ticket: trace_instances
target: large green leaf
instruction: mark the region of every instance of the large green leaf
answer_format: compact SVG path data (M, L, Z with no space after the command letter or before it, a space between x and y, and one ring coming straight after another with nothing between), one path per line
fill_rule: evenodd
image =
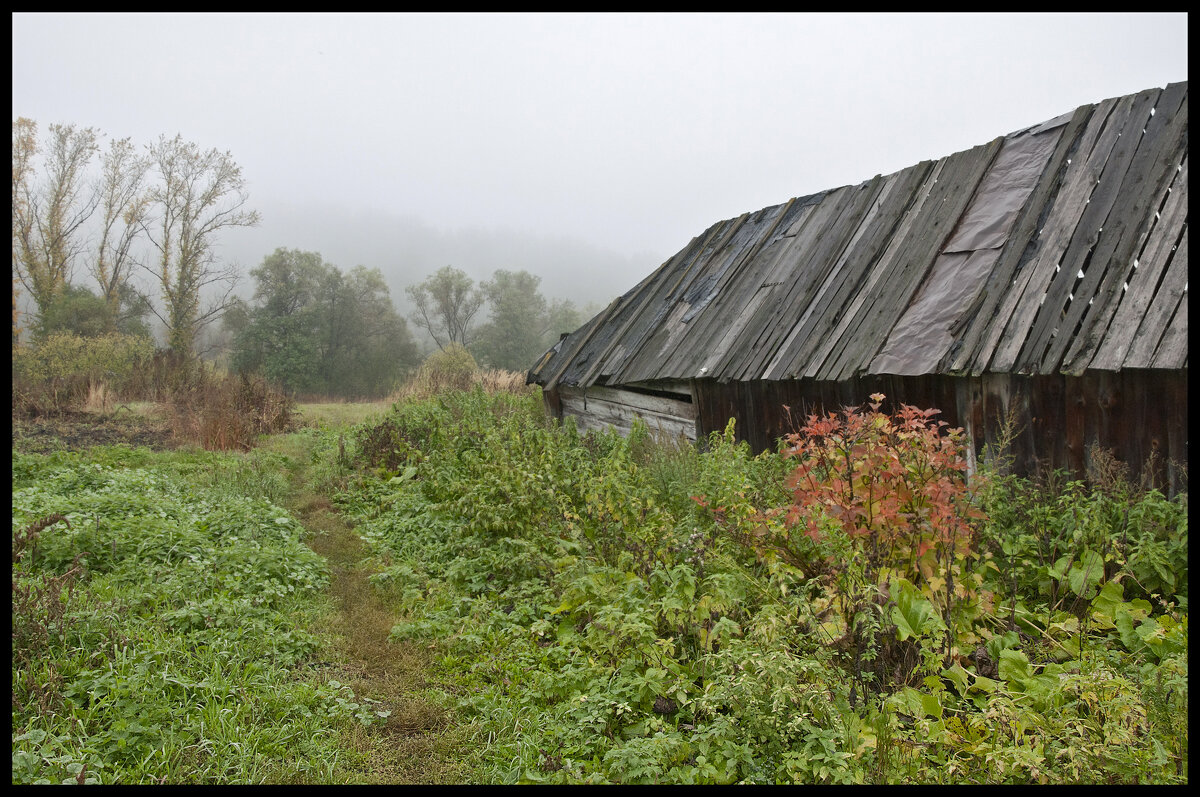
M892 611L892 618L897 627L900 640L946 631L946 627L933 605L920 590L906 580L900 579L895 590L896 603Z
M1032 669L1026 654L1018 650L1003 650L1000 654L998 666L1001 678L1013 686L1022 686L1023 682L1032 676Z
M1092 617L1097 629L1110 629L1114 627L1114 619L1124 602L1122 584L1115 580L1105 583L1092 603Z
M1097 587L1104 578L1104 559L1100 554L1089 549L1084 549L1076 562L1072 564L1067 574L1068 582L1072 591L1081 597L1088 598L1093 596Z

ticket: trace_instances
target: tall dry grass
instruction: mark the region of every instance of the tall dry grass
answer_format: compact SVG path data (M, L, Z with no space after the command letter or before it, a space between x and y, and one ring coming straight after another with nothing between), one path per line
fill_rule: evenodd
M391 403L409 400L423 400L449 390L469 390L477 386L491 394L503 392L518 394L533 389L525 384L526 374L519 372L514 372L501 369L481 369L472 373L466 378L459 377L445 378L437 374L423 374L419 373L391 394L388 399Z
M482 387L486 392L493 393L503 392L514 393L521 393L531 389L526 383L526 374L522 372L516 372L499 369L489 369L477 372L474 378L474 383Z
M176 437L197 443L208 450L250 450L261 435L291 431L296 425L295 407L292 399L259 377L226 375L204 378L176 391L169 401L169 414L172 430Z
M433 352L410 379L389 396L389 401L420 400L451 390L469 390L477 386L490 393L504 392L520 393L529 389L525 384L526 374L499 369L480 369L471 354L462 346L453 343L445 349Z
M83 405L84 412L100 414L108 414L112 409L116 400L115 392L109 388L105 381L96 381L88 385L88 393Z

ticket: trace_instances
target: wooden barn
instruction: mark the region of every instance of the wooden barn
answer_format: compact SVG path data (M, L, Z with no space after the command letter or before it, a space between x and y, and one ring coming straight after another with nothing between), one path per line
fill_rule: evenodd
M794 428L791 417L863 403L875 391L895 401L942 409L942 418L967 430L977 458L987 443L997 441L1010 415L1020 433L1009 448L1018 474L1049 466L1085 474L1092 445L1099 445L1171 493L1187 485L1187 261L1188 165L1187 82L1096 103L959 153L716 223L591 320L563 338L533 365L527 381L541 385L548 410L558 417L574 416L582 430L610 425L627 431L635 415L671 435L701 439L736 418L736 433L760 451Z

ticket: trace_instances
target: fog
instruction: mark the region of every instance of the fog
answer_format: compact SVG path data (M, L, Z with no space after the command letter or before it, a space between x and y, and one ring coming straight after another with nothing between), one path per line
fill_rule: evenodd
M541 277L544 294L578 303L606 302L630 287L716 221L959 151L1095 101L1187 79L1187 14L212 14L12 14L13 117L97 127L110 138L132 137L140 145L177 133L205 148L228 150L243 169L261 226L223 235L220 256L250 269L278 246L319 252L333 265L379 267L403 309L403 287L448 264L482 280L498 268L525 269Z
M282 203L256 206L275 223L227 232L223 251L233 259L242 253L246 267L255 265L278 246L322 253L326 260L344 269L359 264L380 268L398 307L407 310L404 288L445 265L453 265L478 282L490 278L496 269L525 270L540 277L542 291L546 296L571 300L578 307L605 303L625 289L622 279L639 280L642 273L651 271L663 258L654 252L625 253L550 230L540 233L486 226L437 227L417 217L394 215L375 209L350 210L330 203Z

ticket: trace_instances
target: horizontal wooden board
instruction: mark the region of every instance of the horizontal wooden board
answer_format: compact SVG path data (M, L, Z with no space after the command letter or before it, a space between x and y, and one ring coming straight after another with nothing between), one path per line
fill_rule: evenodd
M967 431L972 441L971 458L977 463L1003 455L1012 472L1026 477L1060 468L1086 478L1093 448L1102 447L1129 466L1135 478L1141 475L1165 491L1186 490L1187 442L1187 370L1162 371L1137 369L1118 372L1090 372L1078 377L1061 374L1025 376L1004 374L973 376L926 375L916 376L865 375L842 381L797 380L724 383L696 382L697 437L723 430L732 417L736 437L759 451L776 449L778 439L800 427L807 415L839 411L845 406L862 406L873 392L886 395L882 410L890 413L901 403L941 410L937 418Z
M695 407L689 402L598 386L585 389L563 387L559 389L562 416L575 416L581 429L596 429L612 426L625 435L631 430L634 418L641 418L651 430L673 437L682 435L691 440L696 440Z

